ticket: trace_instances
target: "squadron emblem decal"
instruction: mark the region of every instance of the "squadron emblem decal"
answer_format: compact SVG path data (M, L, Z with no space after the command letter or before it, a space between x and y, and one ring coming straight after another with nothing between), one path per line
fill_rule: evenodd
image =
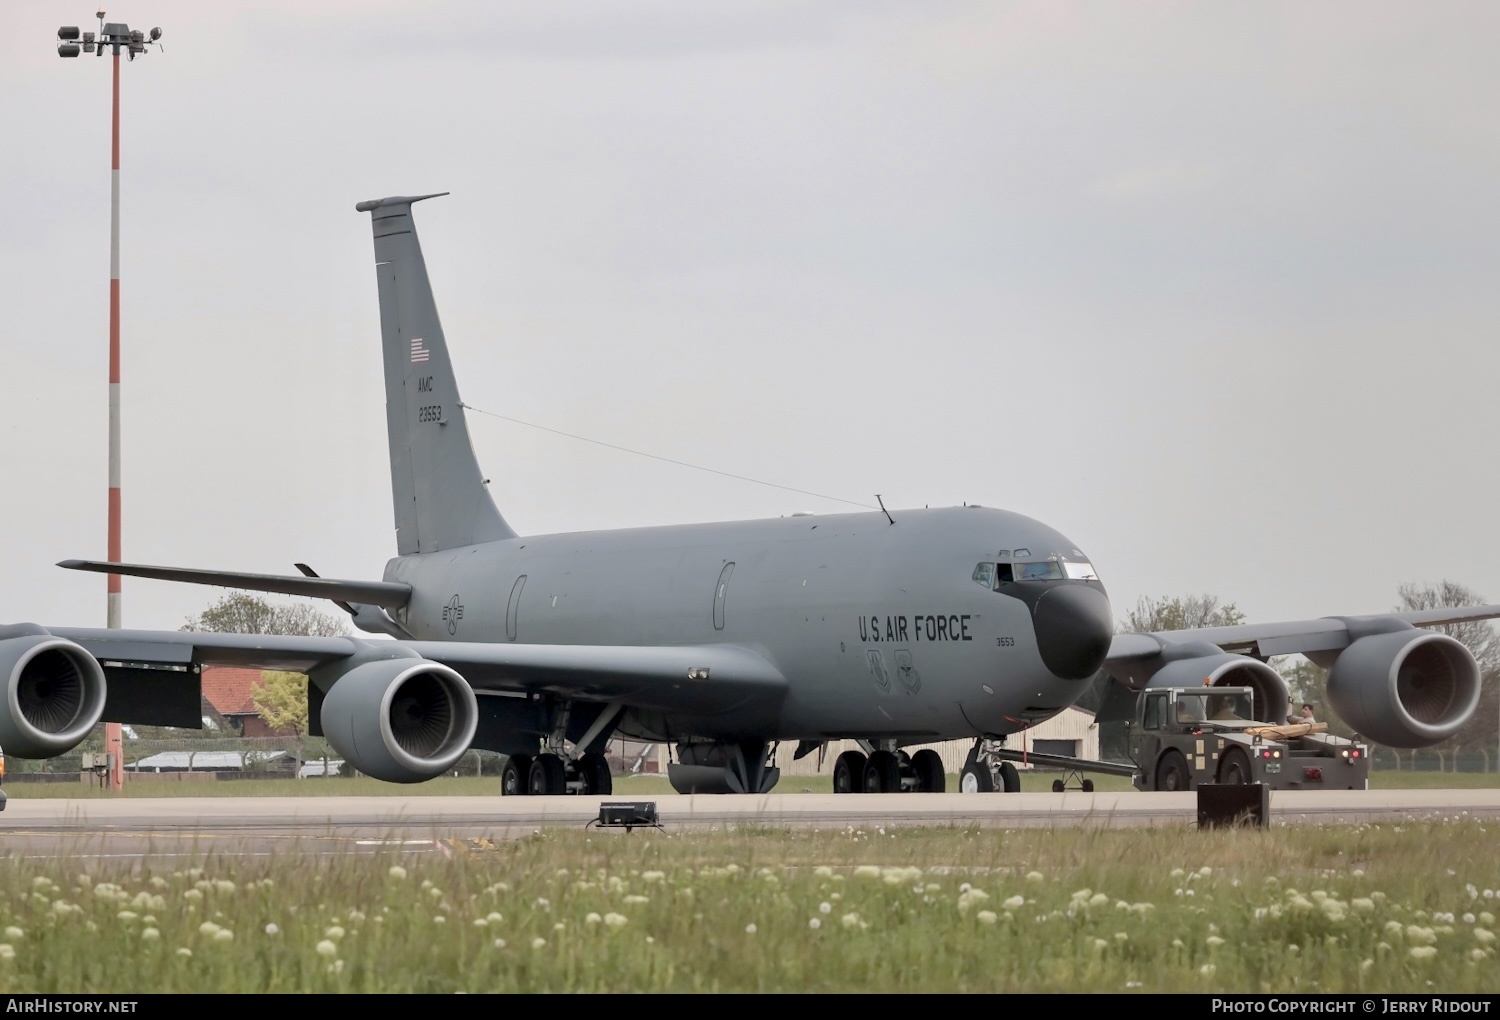
M447 625L447 629L450 635L456 634L458 623L463 617L465 611L459 595L455 593L442 611L442 619Z

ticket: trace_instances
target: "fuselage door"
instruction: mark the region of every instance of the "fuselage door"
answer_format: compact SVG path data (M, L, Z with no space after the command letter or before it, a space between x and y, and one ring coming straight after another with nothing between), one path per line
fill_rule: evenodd
M518 628L518 613L521 594L528 575L520 575L514 583L509 599L506 617L506 633L508 642L517 640Z
M721 570L715 590L713 604L713 619L714 629L722 631L725 626L725 603L727 587L735 566L734 562L727 562Z

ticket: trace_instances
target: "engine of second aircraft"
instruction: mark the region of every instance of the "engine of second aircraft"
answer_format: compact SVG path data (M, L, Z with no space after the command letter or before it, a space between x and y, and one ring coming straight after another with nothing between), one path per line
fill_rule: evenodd
M1286 682L1276 670L1260 660L1237 654L1223 652L1211 645L1203 645L1200 653L1173 658L1152 675L1146 686L1155 688L1211 686L1218 687L1247 687L1253 690L1254 711L1258 720L1278 722L1287 714L1290 696ZM1198 650L1196 646L1183 646L1182 651Z
M1360 637L1338 654L1328 675L1328 699L1339 716L1362 736L1393 747L1423 748L1452 736L1474 713L1480 696L1480 672L1474 657L1464 645L1448 635L1405 627L1394 631Z
M332 681L323 700L319 718L329 743L358 771L389 782L412 783L426 781L450 769L472 744L478 722L478 705L473 690L459 673L439 663L420 659L396 658L368 661L352 667Z

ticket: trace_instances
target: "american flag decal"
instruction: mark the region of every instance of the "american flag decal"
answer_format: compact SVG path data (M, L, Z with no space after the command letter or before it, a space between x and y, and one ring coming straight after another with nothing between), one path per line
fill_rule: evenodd
M410 361L413 363L419 363L428 361L430 357L430 351L426 349L422 338L413 338L410 342Z

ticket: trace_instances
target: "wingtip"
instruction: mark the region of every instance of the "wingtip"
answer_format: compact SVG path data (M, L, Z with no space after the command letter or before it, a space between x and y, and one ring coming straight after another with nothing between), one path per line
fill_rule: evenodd
M80 569L85 565L86 561L79 559L66 559L55 564L59 567L67 569Z

